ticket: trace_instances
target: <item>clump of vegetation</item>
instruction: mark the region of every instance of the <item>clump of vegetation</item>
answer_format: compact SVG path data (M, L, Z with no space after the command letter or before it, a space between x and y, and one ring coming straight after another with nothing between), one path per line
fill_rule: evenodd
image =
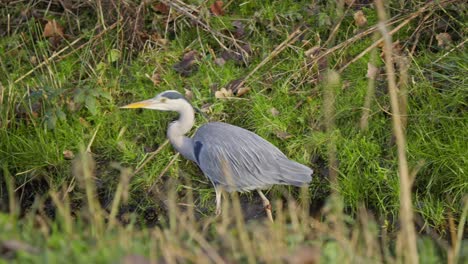
M259 262L389 262L414 260L399 231L409 225L415 226L420 263L463 262L467 255L465 227L468 189L466 140L467 136L466 31L466 4L462 1L385 1L386 19L371 1L252 1L243 3L216 1L110 1L17 1L0 5L0 52L0 258L22 262L72 261L77 262ZM180 91L212 121L223 121L254 131L277 146L289 157L314 168L314 180L307 190L276 186L267 193L273 203L275 223L265 223L260 199L248 194L232 195L226 204L221 217L214 217L214 190L196 167L176 154L165 140L166 126L174 114L150 111L124 112L117 108L129 102L152 97L159 92L171 89ZM402 152L405 160L414 222L399 221L402 203ZM208 121L201 115L197 115L197 125Z

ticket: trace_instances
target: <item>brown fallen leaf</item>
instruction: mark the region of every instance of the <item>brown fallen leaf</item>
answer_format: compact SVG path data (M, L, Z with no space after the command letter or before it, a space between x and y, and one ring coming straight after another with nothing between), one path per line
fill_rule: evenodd
M239 49L231 50L224 50L220 55L220 57L224 59L225 61L232 60L236 62L236 64L242 64L247 63L253 52L249 44L244 44L246 45L242 45Z
M277 109L273 107L274 108L272 108L269 110L272 116L278 116L280 113Z
M54 20L49 20L45 26L44 28L43 35L44 37L48 38L49 43L50 45L53 49L57 49L60 45L65 37L64 33L64 29L59 23Z
M203 104L201 108L201 112L206 113L210 113L212 111L211 108L212 104L210 103L207 103Z
M438 44L437 45L442 48L447 48L452 44L452 40L451 36L447 33L440 33L436 35L436 39Z
M73 152L70 150L64 150L63 152L63 156L65 160L71 160L75 158L73 157L75 157Z
M161 77L159 73L158 72L154 72L151 77L151 79L154 85L157 86L159 85L161 81Z
M318 45L315 46L309 49L304 53L306 57L314 58L314 57L320 53L320 48L322 48Z
M224 88L222 88L218 91L215 92L215 96L217 99L221 99L226 98L233 97L233 93L231 89L227 89L223 87Z
M241 87L237 90L236 94L239 98L240 97L249 92L252 89L249 87Z
M193 92L190 90L184 88L185 94L185 98L189 100L190 102L193 98Z
M36 56L31 56L30 59L31 64L35 66L38 64L38 60Z
M220 1L218 0L214 2L210 7L211 12L216 16L220 16L224 15L224 11L222 7L223 5L223 1Z
M83 117L79 117L79 123L83 126L87 128L89 128L91 126L89 122L84 119Z
M197 61L197 55L198 55L197 51L193 50L188 52L184 54L182 60L173 66L174 70L183 76L186 77L190 75L198 69L198 67L196 63Z
M219 66L223 66L226 62L226 60L224 58L220 57L219 57L215 59L214 62L215 64Z
M367 19L362 10L358 10L360 11L355 12L353 16L354 18L355 23L358 27L362 27L366 25L367 25Z
M159 2L155 4L154 3L153 8L154 10L161 13L162 14L166 15L169 14L170 9L166 4Z
M241 78L233 80L226 85L226 89L228 90L232 90L233 93L237 95L238 91L241 87L239 86L242 84L243 80L243 78Z
M245 35L245 26L241 21L237 20L233 22L232 23L233 27L234 25L235 31L234 30L233 34L236 39L242 39Z
M54 20L49 20L45 26L44 28L43 35L45 37L56 37L58 36L63 37L64 35L64 28L58 23Z
M285 131L277 130L275 133L276 136L281 139L284 140L294 137L292 135Z

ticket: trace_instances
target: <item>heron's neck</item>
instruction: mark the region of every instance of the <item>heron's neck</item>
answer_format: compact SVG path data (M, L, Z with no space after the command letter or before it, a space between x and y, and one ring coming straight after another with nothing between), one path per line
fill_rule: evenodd
M185 136L186 132L187 134L194 125L194 111L192 106L188 103L181 105L181 106L178 112L180 116L179 115L179 119L171 123L167 131L167 136L174 148L186 158L195 161L193 150L193 146L192 139Z

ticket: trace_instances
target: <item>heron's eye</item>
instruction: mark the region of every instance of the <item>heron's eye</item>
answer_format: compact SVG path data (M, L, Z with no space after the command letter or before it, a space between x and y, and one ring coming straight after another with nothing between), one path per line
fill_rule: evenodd
M167 99L163 97L163 98L160 99L160 102L165 103Z

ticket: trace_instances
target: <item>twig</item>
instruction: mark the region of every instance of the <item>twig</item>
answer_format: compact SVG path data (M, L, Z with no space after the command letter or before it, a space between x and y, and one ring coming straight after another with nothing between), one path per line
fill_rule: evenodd
M141 169L151 160L169 143L169 140L165 140L163 144L159 146L157 150L151 153L151 154L142 164L138 166L133 174L134 175L135 175L140 172Z
M406 155L406 141L400 113L400 109L398 97L398 90L395 78L395 71L393 63L392 48L392 41L391 36L385 25L386 17L384 6L382 0L375 0L376 4L380 23L379 21L378 27L382 34L384 42L384 50L385 64L388 80L389 90L392 112L393 127L397 145L400 183L400 222L401 220L403 243L406 250L405 258L405 262L414 264L418 264L418 259L417 244L414 223L411 196L411 185Z
M90 142L89 142L87 147L86 150L88 153L91 153L91 147L94 141L98 131L99 131L100 127L101 124L99 124L96 129L94 133L93 134L92 138L91 138Z
M433 62L433 63L437 63L438 62L445 57L451 53L455 50L459 48L465 44L468 40L468 38L467 38L456 46L451 49L446 53Z
M280 44L265 58L245 77L242 80L237 86L239 88L243 86L247 80L263 66L280 53L288 46L298 38L304 31L299 27L296 30L290 34L286 40L285 40Z
M164 175L177 159L179 157L179 153L176 153L174 156L166 166L161 172L158 177L157 179L159 179ZM149 189L148 192L151 192L156 185L158 181L156 180Z

